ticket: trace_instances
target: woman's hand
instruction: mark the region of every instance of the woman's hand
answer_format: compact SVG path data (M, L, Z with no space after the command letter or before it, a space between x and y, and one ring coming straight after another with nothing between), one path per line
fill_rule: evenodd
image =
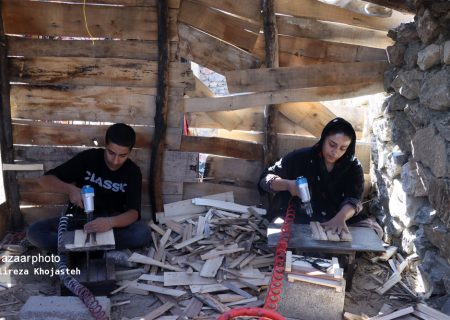
M288 190L292 196L299 196L298 191L298 189L296 185L296 181L294 180L287 180L288 188Z
M101 217L93 220L89 222L84 225L84 231L88 233L93 233L104 232L108 231L113 228L112 227L111 218L109 217Z
M340 235L342 231L350 232L346 224L345 219L346 218L343 218L339 215L338 215L326 222L321 224L324 227L325 231L329 230L333 233L339 235Z
M296 181L294 180L290 180L279 178L275 179L271 182L271 189L275 191L289 191L292 196L298 196L298 190L296 186Z

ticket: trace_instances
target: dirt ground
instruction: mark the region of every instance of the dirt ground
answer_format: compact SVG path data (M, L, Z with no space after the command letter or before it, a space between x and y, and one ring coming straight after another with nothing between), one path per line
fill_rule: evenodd
M34 274L35 269L40 268L49 270L53 268L52 262L36 262L29 262L1 263L0 268L0 319L14 320L19 319L19 310L31 295L43 295L50 296L59 294L59 278L55 276L45 276ZM395 308L405 307L413 303L411 296L401 289L396 287L381 297L373 290L379 287L387 275L387 263L371 263L366 256L357 257L357 267L354 278L352 290L346 293L344 311L359 315L375 316L385 303L389 303ZM126 304L112 307L111 320L137 319L163 304L155 295L141 295L119 292L111 297L112 304L130 301ZM29 249L19 257L31 257L39 255L36 249ZM28 270L28 274L5 275L6 270ZM207 311L201 319L215 319L215 315L209 316ZM11 287L8 287L7 283L11 283Z

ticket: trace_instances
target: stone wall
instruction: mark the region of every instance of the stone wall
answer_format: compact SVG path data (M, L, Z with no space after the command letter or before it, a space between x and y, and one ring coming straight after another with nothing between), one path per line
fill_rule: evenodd
M221 96L228 95L228 92L226 80L224 76L211 70L207 68L194 63L192 62L191 67L195 76L196 76L217 96Z
M371 208L383 224L390 240L407 254L417 253L420 259L419 269L430 287L430 292L435 296L447 297L450 292L450 103L450 1L417 1L417 12L414 22L402 25L388 34L396 43L387 49L391 67L385 75L385 88L389 95L382 105L372 108L372 144L373 166L371 173L378 195Z

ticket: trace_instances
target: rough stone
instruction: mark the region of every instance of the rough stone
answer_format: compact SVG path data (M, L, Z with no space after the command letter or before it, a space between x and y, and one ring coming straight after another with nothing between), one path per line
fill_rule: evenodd
M439 32L439 26L432 16L429 9L423 10L423 14L418 16L417 23L417 27L416 25L418 35L422 42L426 44L430 43L438 36Z
M436 211L431 205L426 197L420 197L415 199L421 199L415 203L420 205L418 207L416 210L416 213L414 217L415 224L422 224L424 225L432 223L435 218L437 215Z
M398 146L402 152L406 155L410 155L412 152L412 147L411 142L415 132L415 129L405 116L403 112L396 112L390 124L392 132L392 142Z
M439 120L435 121L436 128L438 129L439 133L446 141L450 141L450 112L449 114L448 112L447 117L442 118Z
M386 48L389 63L390 63L396 66L400 66L404 64L404 56L406 49L406 45L397 42L393 45Z
M404 229L402 233L402 237L401 242L402 246L401 249L408 255L410 255L416 252L415 249L414 240L416 236L417 227L413 227Z
M418 221L426 221L431 211L433 211L426 197L414 197L406 194L402 187L402 183L398 179L394 179L392 192L390 197L389 206L390 215L395 218L406 228L410 227L414 225L418 225Z
M377 195L376 201L374 201L374 206L376 205L381 209L379 210L383 210L383 214L385 215L385 213L389 211L389 187L387 184L389 181L383 178L383 176L380 171L374 171L374 173L376 184L375 184Z
M410 70L416 67L418 57L418 53L420 50L422 45L420 41L415 41L408 43L408 44L404 54L404 61L406 69Z
M429 187L429 191L428 196L429 200L432 205L436 210L438 218L443 222L446 227L450 228L450 179L439 179L433 178L430 182Z
M429 125L430 124L431 118L430 109L426 108L425 106L420 104L418 100L414 100L409 102L408 102L404 110L405 114L406 114L408 119L415 128L418 129L422 128Z
M427 185L424 180L419 174L419 168L420 164L412 160L403 165L401 173L401 178L403 190L409 195L417 197L427 196Z
M23 306L20 312L20 320L27 320L44 319L49 320L86 320L93 319L87 308L78 297L70 296L31 296ZM111 307L109 298L105 297L96 297L108 317L110 317L110 311Z
M405 153L400 150L398 150L398 146L395 146L393 150L388 155L387 163L386 164L386 171L387 175L391 178L395 178L396 176L400 175L402 168L403 165L408 161L408 157Z
M447 299L447 300L443 305L440 310L441 312L445 313L445 314L450 316L450 295Z
M342 292L338 292L333 288L298 281L290 283L285 279L283 282L283 288L278 305L277 311L285 317L298 318L300 314L303 320L320 320L324 319L333 320L341 320L344 306L345 294L345 283Z
M444 43L443 47L442 64L446 64L449 65L450 63L450 40Z
M441 255L450 260L450 246L448 245L450 242L450 230L445 226L437 219L435 223L429 225L425 225L424 228L427 239L435 246L439 249Z
M423 84L420 89L420 102L422 103L431 109L438 110L446 110L450 109L450 66L447 66L438 72L431 74L424 79Z
M411 23L402 23L401 25L394 29L389 30L388 35L390 38L397 42L404 44L406 44L416 40L419 39L415 23L413 22L409 22Z
M372 125L372 129L373 133L377 136L380 141L387 142L391 141L392 137L392 129L387 118L379 118L374 121Z
M408 99L413 100L419 97L420 89L422 86L424 76L422 72L416 69L412 69L414 70L400 71L391 84L395 91L403 96Z
M413 154L414 160L422 162L426 166L431 169L432 173L437 177L445 177L448 172L446 141L439 135L433 125L431 125L426 128L417 131L412 141L413 149Z
M387 221L385 223L385 232L388 234L392 235L393 237L397 237L401 236L402 233L405 228L404 225L397 221L397 219L393 217L389 218L391 219L387 219Z
M432 245L428 240L425 233L423 226L421 226L416 230L415 235L413 241L413 248L414 252L418 254L421 257L423 257L427 251L434 247Z
M396 67L391 67L385 70L383 77L383 83L385 91L388 93L394 92L394 87L393 89L392 84L394 80L398 75L398 71Z
M388 166L389 160L389 154L390 156L389 148L383 148L382 144L381 143L378 147L378 165L377 169L380 170ZM385 144L385 146L388 146L390 144Z
M393 184L393 188L390 196L389 205L389 210L391 217L396 218L397 221L401 223L403 227L408 227L412 225L413 218L407 215L407 211L406 206L407 206L406 202L407 194L403 191L401 183L398 179L394 179Z
M378 165L378 149L377 147L378 145L376 136L372 134L370 137L371 141L371 145L370 143L371 149L371 159L375 167L379 166Z
M387 98L386 99L384 103L385 105L384 113L388 113L394 111L403 111L407 105L410 100L407 99L401 95L397 93L391 95Z
M421 269L428 274L433 283L434 288L433 289L433 294L437 295L441 295L446 293L443 281L443 278L450 276L450 266L447 260L441 257L433 250L428 250L425 254L421 265Z
M436 65L440 64L441 60L441 46L436 44L431 44L424 49L418 52L417 60L417 64L422 71L424 71Z

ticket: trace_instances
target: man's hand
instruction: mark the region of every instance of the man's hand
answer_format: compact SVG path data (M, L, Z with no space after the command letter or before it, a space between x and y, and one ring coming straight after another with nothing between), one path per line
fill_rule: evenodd
M321 224L324 227L325 231L329 230L333 233L339 235L340 235L343 230L349 232L349 230L344 219L340 216L335 216L335 217L326 222Z
M95 220L89 222L84 225L84 231L88 233L93 233L104 232L108 231L113 228L112 224L111 219L110 217L100 217L100 218L93 219Z
M84 207L81 194L81 189L73 185L70 185L69 190L68 196L71 203L80 207L80 208L84 208Z

